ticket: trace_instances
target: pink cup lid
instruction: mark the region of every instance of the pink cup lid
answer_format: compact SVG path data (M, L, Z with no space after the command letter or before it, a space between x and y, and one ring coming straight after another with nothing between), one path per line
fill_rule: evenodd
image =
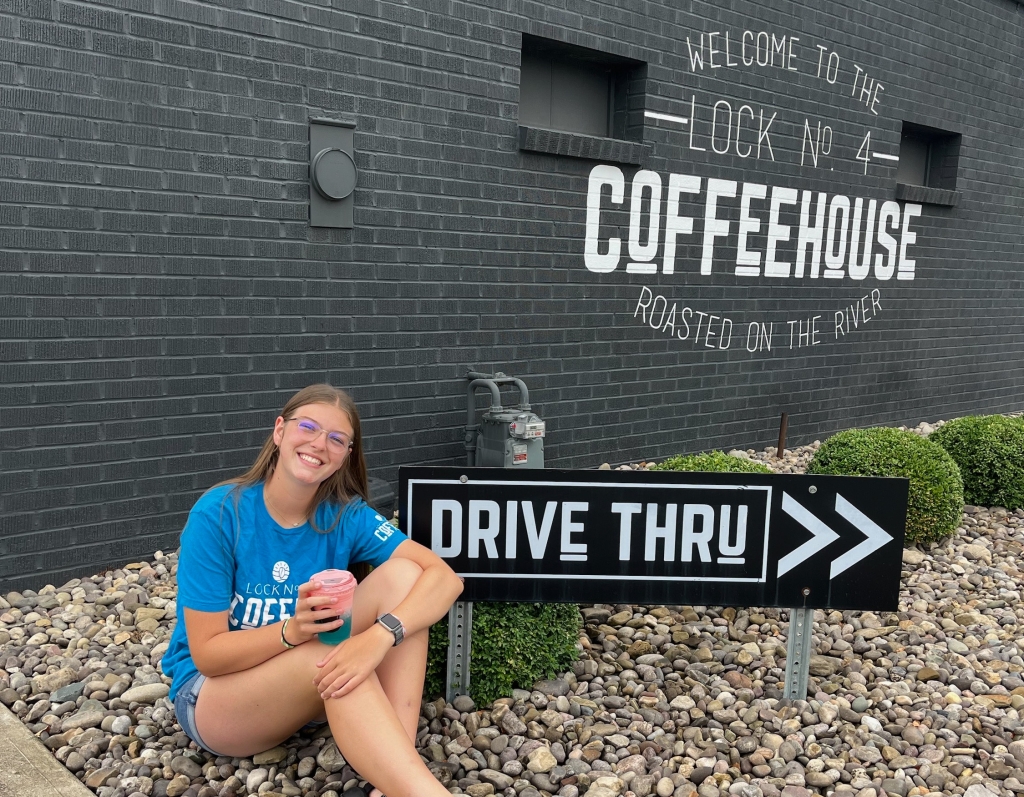
M310 580L313 581L319 581L324 588L333 589L354 589L357 583L354 575L348 571L335 569L327 569L313 575Z

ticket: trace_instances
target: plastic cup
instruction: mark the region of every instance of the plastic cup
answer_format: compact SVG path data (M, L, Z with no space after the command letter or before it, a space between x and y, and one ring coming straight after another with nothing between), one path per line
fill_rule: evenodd
M317 620L317 624L328 624L341 617L345 621L339 628L319 633L317 638L325 644L336 645L348 639L351 634L351 622L354 593L357 582L352 573L342 570L328 569L313 575L310 580L320 582L321 586L309 594L313 596L327 596L336 598L337 602L333 605L338 613L333 617Z

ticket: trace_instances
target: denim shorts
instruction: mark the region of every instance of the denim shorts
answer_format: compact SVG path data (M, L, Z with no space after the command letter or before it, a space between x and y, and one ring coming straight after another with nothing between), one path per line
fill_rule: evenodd
M196 745L215 756L221 756L204 743L196 727L195 720L195 708L201 688L206 681L206 677L200 673L196 673L185 682L179 690L174 701L175 714L183 731Z

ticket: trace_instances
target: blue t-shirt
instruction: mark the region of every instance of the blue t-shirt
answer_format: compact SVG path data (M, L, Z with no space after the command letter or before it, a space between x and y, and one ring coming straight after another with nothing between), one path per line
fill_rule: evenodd
M347 569L350 563L361 562L377 566L386 561L406 536L358 497L343 507L325 501L315 511L316 528L329 529L340 511L341 516L329 534L316 531L309 522L297 528L283 529L269 514L263 501L263 483L248 487L224 485L210 489L194 504L182 534L177 577L178 584L177 623L160 667L172 680L169 697L173 701L180 687L197 671L189 650L184 618L184 608L214 613L229 610L229 631L249 629L281 621L293 615L300 585L322 569Z

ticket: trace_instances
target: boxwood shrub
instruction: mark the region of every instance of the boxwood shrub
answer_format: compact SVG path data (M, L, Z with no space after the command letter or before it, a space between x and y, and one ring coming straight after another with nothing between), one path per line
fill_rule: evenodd
M578 655L577 647L581 625L581 616L577 604L474 602L470 659L470 694L478 706L488 705L497 698L510 696L512 688L530 688L537 680L556 676L569 668ZM428 699L444 696L448 639L448 621L445 617L430 630L425 694Z
M873 428L840 432L823 443L809 464L806 472L814 474L901 477L910 479L906 533L906 543L935 541L949 536L957 527L961 519L964 501L963 481L956 463L944 449L936 443L910 432L892 428Z
M744 473L770 473L771 469L761 463L728 455L720 451L706 453L674 456L652 466L650 470L663 471L735 472Z
M929 438L946 450L957 464L963 477L965 500L971 504L985 506L1003 506L1010 510L1024 507L1024 419L994 415L965 417L948 422L931 434Z

